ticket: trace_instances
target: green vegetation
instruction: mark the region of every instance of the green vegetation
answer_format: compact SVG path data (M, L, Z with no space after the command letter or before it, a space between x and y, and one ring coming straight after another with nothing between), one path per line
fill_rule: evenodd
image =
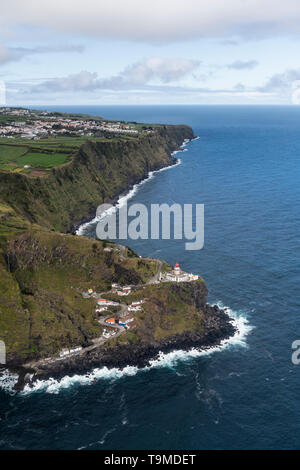
M85 142L92 142L96 143L125 141L129 140L133 141L139 138L125 135L120 135L118 138L114 137L109 138L101 137L51 137L36 141L25 139L10 139L0 138L0 170L14 172L30 173L33 169L50 169L62 165L70 160L72 154L77 151ZM23 166L29 165L33 168L28 171Z
M50 167L57 166L61 165L67 161L68 154L60 153L48 153L28 152L28 153L18 158L17 161L19 164L26 165L30 165L36 167Z
M58 149L46 147L40 148L31 144L27 146L25 141L22 145L4 144L4 145L0 143L0 170L14 172L18 172L22 171L28 173L28 168L26 172L23 166L29 166L35 169L39 168L43 169L50 168L64 164L68 159L70 153L57 152Z
M0 165L2 165L8 163L15 162L28 151L28 147L24 146L3 145L0 145Z
M34 145L34 152L41 153L45 152L45 166L32 166L28 170L21 166L14 166L8 179L7 173L0 171L0 185L7 202L17 207L19 212L25 217L38 224L64 232L72 229L72 224L90 216L98 205L114 198L146 175L148 171L170 165L173 161L169 152L175 149L182 140L182 136L187 137L191 136L189 127L171 126L161 129L161 131L139 139L131 140L88 141L70 153L70 159L64 160L70 164L55 166L50 169L49 164L50 153L58 154L58 147L41 147L41 141L33 141L30 145ZM32 146L28 154L33 152Z
M10 169L0 173L0 339L6 342L9 364L17 365L28 359L36 359L55 354L64 347L90 344L92 339L101 335L103 327L97 322L96 301L92 298L86 299L80 294L90 288L99 292L107 291L113 282L141 286L135 295L148 296L151 300L143 313L138 314L137 329L121 336L119 340L132 343L158 338L196 327L200 322L194 305L190 305L188 292L170 290L170 286L148 286L143 290L142 285L157 273L157 261L141 259L130 250L125 250L122 257L117 249L110 253L104 252L104 245L114 245L81 237L64 234L74 223L92 214L96 206L104 201L112 200L151 170L170 164L170 151L175 149L184 139L193 136L190 128L172 126L158 128L158 132L139 139L94 139L81 145L79 141L61 138L36 141L20 142L5 140L0 146L0 168ZM35 177L28 177L23 167L26 163L35 169Z
M26 359L44 357L57 354L62 348L87 344L92 339L102 335L102 326L97 322L96 302L93 298L85 299L81 294L89 289L99 292L110 290L112 282L141 284L147 279L145 265L149 263L149 274L153 272L153 266L157 265L156 261L145 262L141 268L139 257L121 259L118 252L105 253L103 242L76 236L60 234L46 230L39 226L34 227L16 215L12 209L0 203L0 326L1 338L7 344L7 351L11 361L22 361Z

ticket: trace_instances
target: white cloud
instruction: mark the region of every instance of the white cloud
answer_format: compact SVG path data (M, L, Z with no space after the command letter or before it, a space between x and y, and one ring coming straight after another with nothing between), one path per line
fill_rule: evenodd
M0 64L3 64L8 62L12 60L12 58L11 51L7 48L1 45L0 46Z
M154 79L155 80L157 79L165 83L168 83L183 78L200 66L200 61L184 59L165 59L157 57L150 58L127 67L121 76L126 81L134 85L143 85Z
M256 88L259 90L264 92L277 91L283 91L292 90L294 82L300 80L300 68L296 69L289 69L282 73L275 74L271 76L263 86Z
M231 69L238 70L252 69L258 66L258 61L254 60L247 61L237 60L232 63L227 65L227 68Z
M65 45L57 46L42 46L33 48L15 47L10 47L10 48L0 45L0 65L5 64L9 62L13 62L18 61L22 59L27 56L38 54L54 53L73 52L82 52L84 47L80 46L69 46Z
M36 87L36 91L45 90L62 92L65 91L87 91L94 90L100 88L101 82L98 78L98 74L96 72L92 73L87 71L82 71L77 74L72 74L65 77L52 79L44 82Z
M273 35L292 35L300 33L300 7L299 0L235 0L153 0L149 1L133 0L116 0L109 2L94 0L86 0L82 2L71 0L25 0L11 0L1 4L1 22L3 26L31 25L40 28L47 27L63 33L119 39L139 40L157 42L191 39L198 37L239 37L250 38L267 37Z
M99 89L109 89L114 90L123 89L130 89L143 87L151 83L160 83L165 84L179 80L187 76L199 67L200 61L184 59L165 59L157 57L152 57L136 63L128 67L118 75L107 78L99 78L97 72L82 71L76 74L72 74L65 77L52 79L44 82L38 86L33 91L49 90L54 91L80 91L89 91Z

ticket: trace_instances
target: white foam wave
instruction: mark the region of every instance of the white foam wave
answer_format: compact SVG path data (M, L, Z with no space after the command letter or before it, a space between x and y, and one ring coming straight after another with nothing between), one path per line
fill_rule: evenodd
M236 346L241 347L247 347L246 338L247 336L253 328L250 324L246 316L238 313L225 306L221 302L217 302L218 307L223 309L231 319L231 323L236 327L236 331L233 337L224 340L217 346L205 349L201 349L193 348L188 351L180 350L176 350L167 354L161 353L159 355L155 360L149 361L152 367L173 367L180 361L186 361L193 358L209 356L218 351L221 351L227 348Z
M19 375L10 373L9 371L5 369L4 371L1 371L0 376L0 390L2 390L10 394L12 394L16 393L14 390L14 386L15 386L18 380L18 376Z
M149 365L141 369L134 366L128 366L122 369L114 368L110 369L106 367L93 369L92 371L83 375L66 376L61 379L57 379L51 378L47 380L38 380L31 386L27 385L21 394L28 394L34 392L44 392L54 394L58 394L60 391L65 390L75 385L91 385L100 380L116 380L127 376L131 376L157 368L173 368L179 363L202 357L207 357L217 352L230 348L243 347L247 347L246 337L253 328L250 324L245 314L236 312L225 306L220 301L216 304L224 310L230 317L233 324L237 330L234 336L228 339L222 341L220 345L211 348L203 349L192 348L187 351L181 350L177 350L167 353L160 352L158 356L154 359L149 361ZM11 393L17 380L16 376L7 377L6 378L6 384L3 388L0 380L0 388Z
M133 366L128 366L123 369L114 368L110 369L106 367L93 369L92 371L83 375L65 376L61 379L57 380L58 379L51 378L47 380L37 380L33 386L26 385L24 389L23 394L27 394L33 392L43 391L48 393L57 394L62 390L67 389L74 385L91 385L97 381L101 379L106 380L118 379L125 376L133 376L138 372L138 368Z

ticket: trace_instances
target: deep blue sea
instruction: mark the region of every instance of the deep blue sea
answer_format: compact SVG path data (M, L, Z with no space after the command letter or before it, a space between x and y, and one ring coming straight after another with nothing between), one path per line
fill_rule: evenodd
M175 353L162 358L146 370L98 370L88 376L41 384L37 391L24 394L12 394L0 390L0 449L276 449L300 448L300 367L291 363L292 342L300 338L299 258L300 192L300 107L212 106L182 106L66 107L56 106L55 110L84 112L112 118L145 122L182 123L191 125L199 138L186 146L187 152L177 153L182 164L157 173L137 190L130 202L205 203L205 247L199 251L186 251L182 241L127 241L139 254L162 258L171 263L180 262L184 270L202 274L209 289L209 302L228 306L236 317L241 329L239 337L209 354L194 354ZM87 232L92 236L94 228L90 226Z

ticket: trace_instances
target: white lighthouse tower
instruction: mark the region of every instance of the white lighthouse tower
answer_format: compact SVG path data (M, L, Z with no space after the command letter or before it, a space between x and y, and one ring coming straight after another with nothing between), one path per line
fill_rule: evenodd
M182 272L180 266L178 262L177 261L174 267L174 274L176 277L180 276Z

